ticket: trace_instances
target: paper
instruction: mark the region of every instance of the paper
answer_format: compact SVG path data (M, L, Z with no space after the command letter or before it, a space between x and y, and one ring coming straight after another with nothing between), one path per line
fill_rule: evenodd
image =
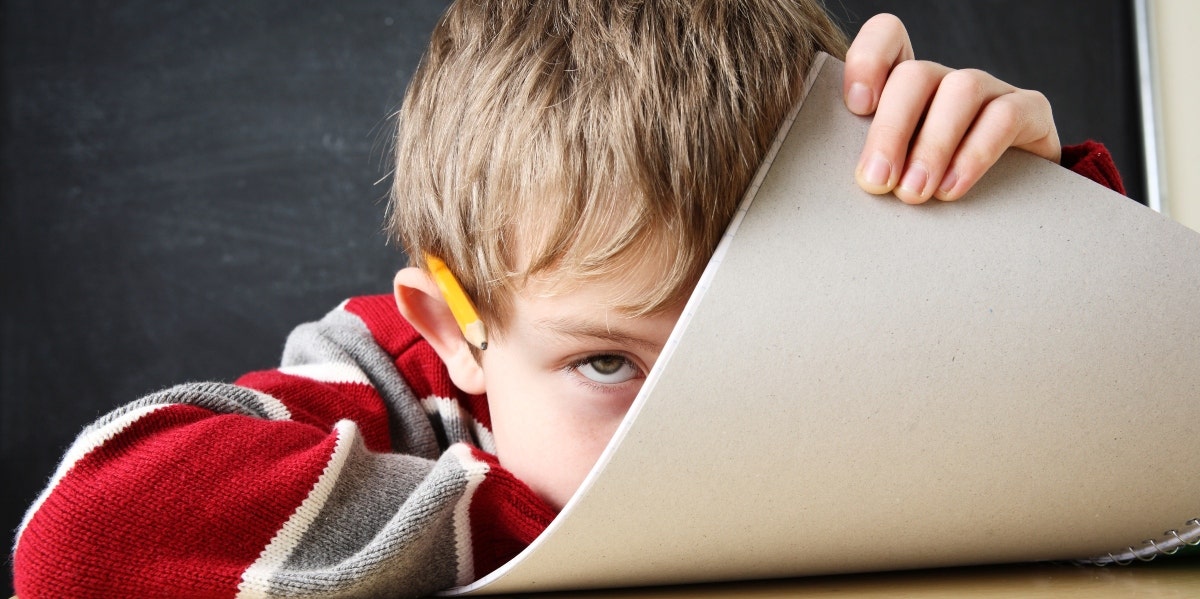
M1093 556L1143 542L1200 515L1200 235L1054 164L1021 152L1009 152L963 201L912 206L859 191L852 176L868 122L845 111L840 99L841 63L830 58L816 64L810 90L747 211L712 265L625 422L587 481L550 528L510 564L462 591L493 593L712 581Z

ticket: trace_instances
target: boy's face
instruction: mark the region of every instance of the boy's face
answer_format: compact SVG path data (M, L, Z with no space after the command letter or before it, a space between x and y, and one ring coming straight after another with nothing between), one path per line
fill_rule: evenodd
M653 366L682 310L682 304L647 316L631 317L609 308L632 285L654 285L654 270L643 266L633 280L587 283L569 291L546 294L545 283L532 283L514 297L512 316L503 334L490 339L480 361L500 462L555 508L560 509L577 489L610 440Z

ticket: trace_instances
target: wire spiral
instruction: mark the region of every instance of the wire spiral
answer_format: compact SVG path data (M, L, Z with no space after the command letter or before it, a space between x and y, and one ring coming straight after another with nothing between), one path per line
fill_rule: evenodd
M1103 566L1112 564L1123 565L1128 565L1138 561L1146 562L1152 560L1159 555L1172 555L1185 546L1200 546L1200 518L1196 518L1186 522L1181 529L1166 531L1159 539L1147 539L1137 546L1132 546L1100 556L1077 560L1077 563Z

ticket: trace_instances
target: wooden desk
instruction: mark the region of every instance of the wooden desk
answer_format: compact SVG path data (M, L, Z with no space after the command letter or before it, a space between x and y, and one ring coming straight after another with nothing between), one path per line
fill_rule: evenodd
M627 599L723 598L730 597L758 599L801 598L873 599L878 598L925 598L934 599L967 597L988 599L1085 597L1102 599L1120 597L1191 598L1200 597L1200 559L1181 558L1119 567L1076 566L1068 564L1031 564L959 568L803 578L796 579L654 588L558 593L532 595L531 599L596 599L612 597Z
M778 580L646 588L547 593L526 595L532 599L678 599L687 598L710 599L734 598L745 599L821 598L854 599L902 598L907 599L935 599L969 597L973 599L1024 599L1084 597L1094 599L1142 597L1191 599L1200 596L1200 558L1183 558L1119 567L1099 567L1058 564L1034 564L957 568L817 577Z

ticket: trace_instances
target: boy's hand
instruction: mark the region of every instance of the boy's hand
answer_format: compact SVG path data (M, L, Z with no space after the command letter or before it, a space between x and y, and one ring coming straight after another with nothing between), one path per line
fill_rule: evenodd
M843 92L846 106L857 115L875 115L855 175L861 188L873 194L894 193L902 202L920 204L932 197L947 201L961 198L1009 147L1018 147L1058 163L1062 151L1048 100L1040 92L1018 89L979 70L956 70L936 63L915 60L910 39L902 23L894 15L880 14L865 23L847 52Z

